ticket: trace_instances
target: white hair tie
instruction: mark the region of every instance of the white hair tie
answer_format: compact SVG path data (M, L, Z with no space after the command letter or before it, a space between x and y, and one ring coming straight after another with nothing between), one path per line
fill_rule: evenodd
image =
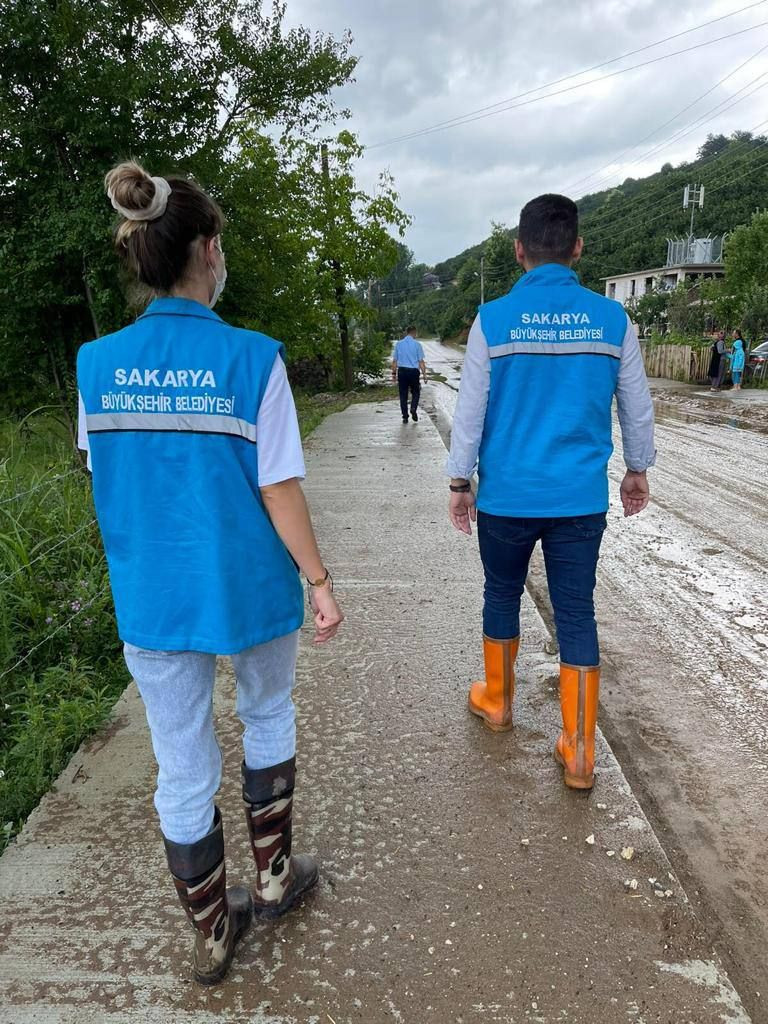
M172 190L166 179L162 177L151 177L155 190L151 203L145 208L141 210L130 209L123 206L114 199L112 187L108 189L108 196L114 209L127 219L133 221L150 221L158 219L165 213L169 196Z

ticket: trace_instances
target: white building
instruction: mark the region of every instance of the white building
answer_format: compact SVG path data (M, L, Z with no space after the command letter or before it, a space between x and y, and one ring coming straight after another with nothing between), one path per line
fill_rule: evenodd
M664 291L673 289L683 282L694 283L699 280L724 277L725 272L722 259L724 236L711 238L668 239L668 260L664 267L611 276L602 279L605 283L605 295L624 304L632 299L638 298L651 291Z

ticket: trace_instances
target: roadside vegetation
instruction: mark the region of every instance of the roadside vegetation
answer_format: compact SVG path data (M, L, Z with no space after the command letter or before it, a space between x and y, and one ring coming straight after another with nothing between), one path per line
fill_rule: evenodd
M8 843L81 743L104 723L129 680L116 630L106 564L94 513L89 477L73 447L67 422L51 415L50 410L19 421L0 421L0 622L0 852ZM302 436L306 437L329 415L356 403L392 399L393 389L378 385L363 385L349 392L295 395Z
M95 520L89 482L75 453L67 425L43 413L18 422L0 422L0 642L0 846L10 838L79 743L102 722L127 681L125 671L120 663L105 561Z

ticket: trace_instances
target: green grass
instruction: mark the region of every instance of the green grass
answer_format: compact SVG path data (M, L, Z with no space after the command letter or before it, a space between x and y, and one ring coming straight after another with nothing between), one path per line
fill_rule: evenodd
M95 518L88 475L83 470L64 425L47 415L36 415L20 423L0 420L0 593L0 851L15 834L81 743L103 724L129 680L115 626L105 559ZM345 394L296 395L302 437L307 437L325 417L356 402L390 400L394 391L385 387L365 387Z
M0 620L0 848L14 834L82 740L103 722L127 681L115 629L106 565L95 520L89 482L64 426L49 416L37 415L20 423L0 422Z

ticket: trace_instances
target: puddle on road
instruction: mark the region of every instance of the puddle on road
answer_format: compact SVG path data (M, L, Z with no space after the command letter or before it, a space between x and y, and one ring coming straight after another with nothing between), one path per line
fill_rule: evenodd
M703 424L715 426L723 426L768 435L768 425L756 423L737 415L732 415L714 410L691 409L670 404L659 398L654 398L654 405L657 423L672 422L691 424Z

